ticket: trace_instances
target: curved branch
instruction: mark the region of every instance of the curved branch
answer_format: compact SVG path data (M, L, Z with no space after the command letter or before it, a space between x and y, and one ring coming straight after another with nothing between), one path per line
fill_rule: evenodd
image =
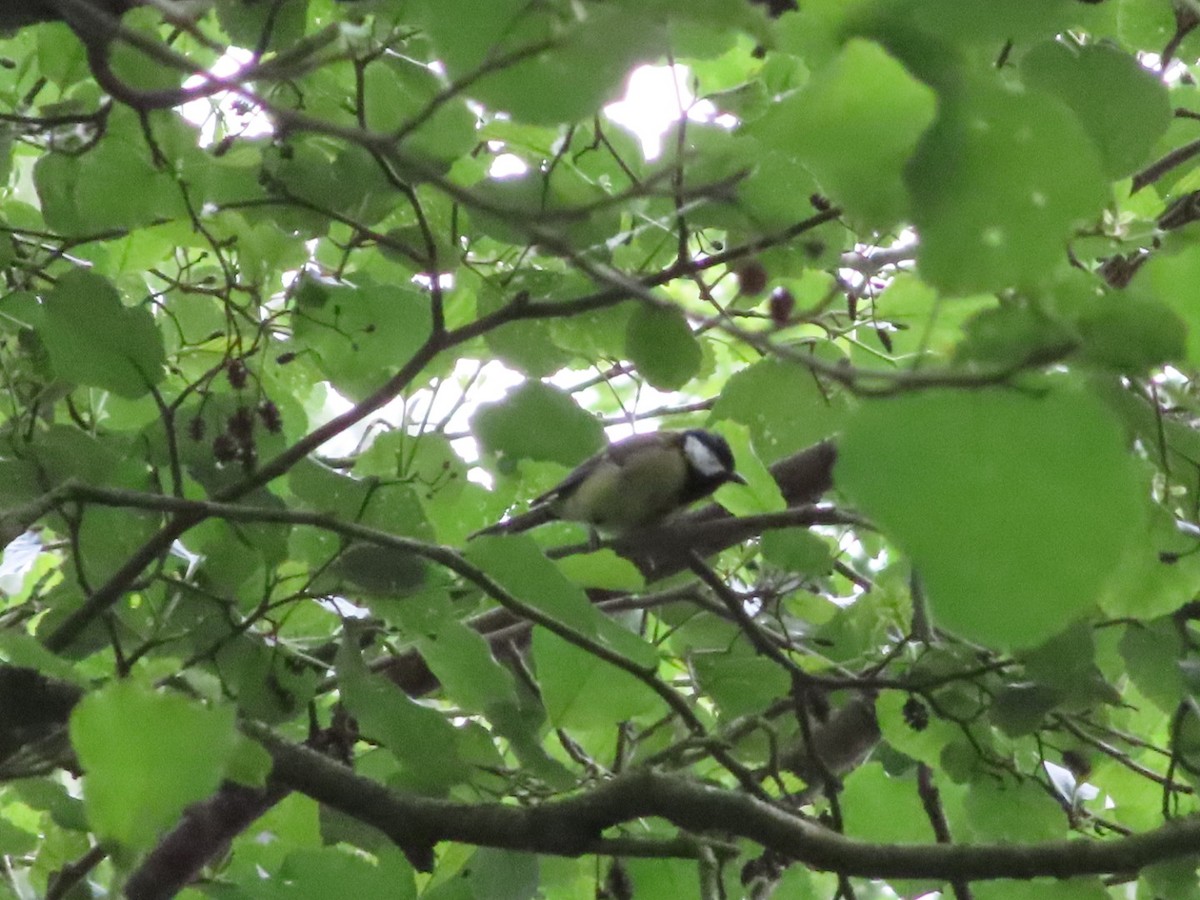
M1200 851L1200 818L1181 819L1141 834L1110 840L1080 838L1028 844L879 844L846 837L751 796L677 777L641 770L627 773L572 797L528 807L492 803L470 804L400 794L304 748L285 742L261 726L246 725L247 732L264 745L275 761L274 776L295 789L382 831L417 862L430 861L435 843L447 841L539 853L573 856L599 852L604 830L644 817L661 817L690 832L714 831L746 838L811 867L854 877L934 879L952 881L1053 878L1135 872L1150 865Z
M0 31L13 30L37 23L64 20L70 21L69 13L62 11L54 0L9 0L0 11ZM118 15L133 6L133 0L91 0L90 6L94 6L99 13Z
M188 807L175 827L146 857L126 882L123 893L130 900L169 900L192 881L212 857L214 850L242 831L287 795L289 790L273 782L264 788L255 788L227 781L209 800Z

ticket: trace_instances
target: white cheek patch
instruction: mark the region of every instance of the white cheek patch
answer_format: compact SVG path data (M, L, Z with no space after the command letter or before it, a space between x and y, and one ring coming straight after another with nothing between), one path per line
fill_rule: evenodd
M685 456L692 467L703 476L712 477L727 474L728 470L720 459L704 441L694 435L690 435L685 438L683 447Z

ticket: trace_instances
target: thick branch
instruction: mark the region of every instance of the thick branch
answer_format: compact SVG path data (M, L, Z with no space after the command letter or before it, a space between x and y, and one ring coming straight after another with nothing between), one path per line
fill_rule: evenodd
M36 23L69 19L69 13L64 14L52 0L7 0L0 8L0 31L15 29ZM91 0L88 4L100 13L111 15L118 15L133 5L133 0Z
M956 881L1066 877L1135 872L1147 866L1200 851L1200 818L1180 819L1143 834L1109 840L1079 839L1026 844L888 845L847 838L772 805L739 792L645 770L632 771L572 797L530 807L452 802L399 793L357 774L313 750L284 741L262 726L246 722L242 729L265 746L274 759L273 790L297 790L384 832L420 864L431 864L433 845L445 841L567 856L611 852L612 844L601 837L606 829L645 817L661 817L690 832L715 832L748 839L806 865L850 876L872 878L923 878ZM61 688L69 702L82 694L82 690L65 684ZM27 676L24 670L12 670L18 678Z
M856 877L962 880L1057 878L1134 872L1159 862L1200 851L1200 818L1177 820L1145 834L1105 841L1084 838L1028 844L877 844L846 837L744 794L646 770L631 772L567 799L526 807L498 804L466 804L396 793L306 749L289 744L260 728L252 728L252 736L262 741L275 760L275 776L295 789L379 829L410 853L446 840L530 852L574 856L596 852L604 830L643 817L661 817L690 832L715 832L747 838L811 867Z
M285 796L289 792L273 783L265 788L257 789L227 781L212 797L185 810L180 821L143 861L125 884L124 893L129 900L168 900L189 884L214 855L214 848L228 842Z

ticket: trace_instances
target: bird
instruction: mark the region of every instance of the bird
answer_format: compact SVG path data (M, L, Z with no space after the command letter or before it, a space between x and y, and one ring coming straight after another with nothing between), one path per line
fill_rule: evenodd
M486 535L520 533L553 520L582 522L595 531L617 534L653 525L729 482L746 485L745 479L735 471L734 455L727 441L717 433L705 429L667 430L633 436L612 444L576 467L558 484L532 501L529 510L473 533L470 538Z

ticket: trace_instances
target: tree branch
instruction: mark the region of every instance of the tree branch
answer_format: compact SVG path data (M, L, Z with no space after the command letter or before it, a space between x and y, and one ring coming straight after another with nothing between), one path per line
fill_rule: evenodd
M261 726L247 726L248 733L264 745L275 761L274 775L295 789L379 829L411 855L414 848L431 854L435 843L449 841L529 852L573 856L601 852L603 831L643 817L660 817L692 833L715 832L749 839L806 865L852 877L935 879L949 881L1055 878L1135 872L1168 859L1200 852L1200 817L1178 820L1142 834L1107 841L1083 838L1028 844L877 844L840 835L758 799L726 789L644 770L632 771L569 798L526 807L501 804L469 804L401 794L365 778L305 748L286 743Z

